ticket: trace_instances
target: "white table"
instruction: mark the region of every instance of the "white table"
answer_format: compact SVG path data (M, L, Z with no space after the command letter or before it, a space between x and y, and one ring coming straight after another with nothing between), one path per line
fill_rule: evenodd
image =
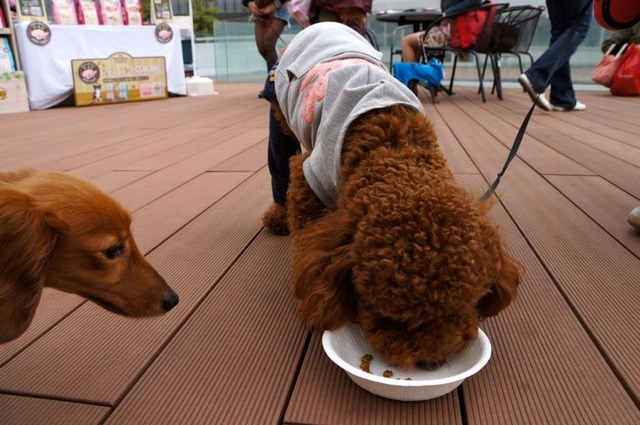
M73 94L73 80L71 66L71 59L87 59L106 58L117 52L124 52L134 57L164 56L166 61L168 90L171 95L186 95L187 91L184 70L181 41L179 28L173 27L173 37L170 42L164 44L157 41L154 26L106 26L84 25L49 25L51 32L51 39L47 44L40 46L29 41L26 30L28 23L16 23L15 30L21 63L25 76L30 108L36 110L50 108L60 103Z

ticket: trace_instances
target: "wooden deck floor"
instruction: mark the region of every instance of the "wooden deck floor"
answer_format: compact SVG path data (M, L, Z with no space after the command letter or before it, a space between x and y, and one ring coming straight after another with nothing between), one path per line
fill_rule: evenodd
M499 189L501 200L490 214L501 227L509 250L524 267L524 281L516 302L503 314L482 324L494 347L490 364L449 395L427 402L395 402L373 396L356 386L322 352L319 335L308 332L296 318L288 286L289 240L261 229L260 216L270 202L269 176L266 167L267 103L256 97L259 85L216 84L219 95L83 108L65 108L0 116L0 171L29 166L44 169L62 169L90 180L119 199L134 215L134 232L141 249L182 298L178 307L162 318L135 321L111 314L75 296L47 290L31 329L18 340L0 347L0 425L142 424L436 424L440 425L511 424L640 424L640 235L625 222L629 211L640 204L640 100L593 92L578 93L589 110L578 113L535 112L518 158L512 163ZM483 105L473 88L457 88L457 95L424 106L436 125L442 148L461 183L480 195L501 166L530 102L520 90L506 90L503 102L493 96Z

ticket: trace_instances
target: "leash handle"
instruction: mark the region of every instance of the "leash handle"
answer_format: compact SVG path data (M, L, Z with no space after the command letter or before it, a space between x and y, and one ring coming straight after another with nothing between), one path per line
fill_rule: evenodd
M515 138L507 158L500 172L498 173L496 178L484 194L480 198L481 201L487 201L495 192L499 184L502 177L505 173L510 163L515 157L523 139L527 127L541 93L539 93L522 123ZM556 59L545 82L545 88L549 85L550 80L562 63L579 24L591 5L593 0L588 0L583 7L578 17L573 23Z

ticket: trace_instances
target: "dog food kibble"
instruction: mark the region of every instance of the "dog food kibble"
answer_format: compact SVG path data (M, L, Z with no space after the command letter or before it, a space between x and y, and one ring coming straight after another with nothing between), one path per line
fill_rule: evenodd
M374 357L370 354L365 354L361 357L360 362L360 369L368 373L372 373L370 369L370 364ZM391 370L387 369L383 372L382 376L386 378L390 378L393 377L393 373ZM410 381L410 378L406 378L409 379ZM398 379L400 378L395 378Z
M361 357L360 369L364 371L370 373L370 363L373 358L374 357L370 354L366 354Z

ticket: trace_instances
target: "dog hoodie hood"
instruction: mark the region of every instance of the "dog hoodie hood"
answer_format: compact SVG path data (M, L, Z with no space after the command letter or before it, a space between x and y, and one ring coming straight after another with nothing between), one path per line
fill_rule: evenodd
M403 103L424 113L421 103L412 92L389 73L381 61L382 53L374 49L367 40L346 25L330 22L313 24L302 31L292 40L280 61L275 74L275 90L278 101L289 127L296 136L304 149L312 152L303 165L304 176L314 193L330 208L336 207L342 144L347 129L357 117L371 110Z

